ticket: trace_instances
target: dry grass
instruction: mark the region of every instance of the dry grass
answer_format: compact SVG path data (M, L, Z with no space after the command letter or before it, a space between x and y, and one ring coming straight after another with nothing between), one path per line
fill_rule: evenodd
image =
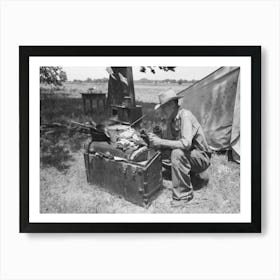
M171 201L171 181L164 180L164 189L152 203L148 209L137 206L116 195L109 193L99 187L87 184L85 169L82 152L73 153L73 161L70 162L70 167L64 174L53 167L41 168L41 186L40 207L42 213L177 213L237 213L240 211L239 186L239 165L228 161L226 155L214 155L212 158L212 163L209 169L210 177L210 181L207 187L195 191L194 199L184 206L179 208L173 208L170 203Z

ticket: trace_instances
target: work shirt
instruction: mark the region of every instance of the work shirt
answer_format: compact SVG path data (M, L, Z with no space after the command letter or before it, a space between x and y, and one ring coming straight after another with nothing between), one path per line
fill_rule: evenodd
M188 110L181 108L178 112L175 118L171 123L171 133L174 139L181 141L185 149L189 151L196 149L201 151L205 151L208 155L211 153L201 126L194 115Z

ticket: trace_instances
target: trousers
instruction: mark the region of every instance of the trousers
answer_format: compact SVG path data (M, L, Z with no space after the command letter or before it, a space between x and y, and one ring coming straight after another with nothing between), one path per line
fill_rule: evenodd
M185 200L189 199L189 197L193 195L193 187L191 181L191 173L197 174L202 172L206 170L210 165L210 159L208 155L203 151L197 150L195 149L191 151L184 151L180 149L173 149L171 152L171 170L173 189L173 199L180 200Z

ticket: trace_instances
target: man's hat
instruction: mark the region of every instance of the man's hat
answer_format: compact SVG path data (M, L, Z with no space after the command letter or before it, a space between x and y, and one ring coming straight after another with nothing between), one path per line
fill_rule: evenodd
M163 105L172 100L178 100L179 97L176 94L174 90L170 89L168 91L161 93L158 95L159 99L159 104L156 105L154 109L156 110L162 106Z

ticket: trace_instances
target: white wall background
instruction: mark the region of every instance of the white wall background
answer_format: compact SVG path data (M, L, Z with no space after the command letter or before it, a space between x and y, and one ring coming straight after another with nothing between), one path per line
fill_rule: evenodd
M1 129L0 219L0 279L179 279L280 279L279 189L280 185L279 154L279 95L280 5L279 1L169 1L127 1L121 2L99 1L0 1L1 85L0 113ZM18 45L97 45L99 44L112 45L150 45L154 44L175 45L262 45L262 115L263 135L262 139L263 157L263 234L182 234L178 235L128 234L19 234L19 224L18 123Z

